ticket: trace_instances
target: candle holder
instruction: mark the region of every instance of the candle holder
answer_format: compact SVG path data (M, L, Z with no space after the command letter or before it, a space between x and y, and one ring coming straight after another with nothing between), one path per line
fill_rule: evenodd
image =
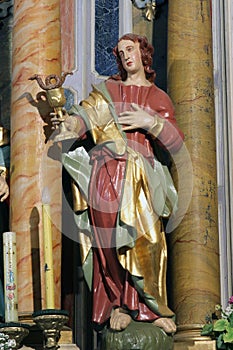
M42 310L34 312L32 316L34 321L38 326L39 328L43 330L44 342L44 349L46 349L55 350L59 348L58 342L60 338L60 333L63 327L68 320L69 319L67 310L51 309L44 309L46 310Z
M10 323L0 323L0 333L4 333L3 334L8 336L9 340L7 341L9 342L12 349L17 349L21 347L21 344L23 340L29 333L29 325L24 324L20 323L8 322Z
M59 133L54 137L54 141L57 142L62 141L68 139L77 138L76 134L66 129L64 123L64 116L63 111L66 100L64 89L62 86L66 76L74 73L66 72L60 78L58 75L54 74L49 75L45 78L45 82L43 82L40 76L36 74L29 78L29 80L37 80L38 85L44 90L46 91L46 94L49 105L53 108L57 118L58 124L54 129L58 129Z

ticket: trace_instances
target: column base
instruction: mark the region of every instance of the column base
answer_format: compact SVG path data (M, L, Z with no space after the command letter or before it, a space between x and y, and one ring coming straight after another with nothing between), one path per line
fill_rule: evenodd
M28 336L25 339L22 345L24 345L20 348L23 350L39 349L39 350L43 349L44 342L42 329L40 329L35 325L34 325L30 327L30 331ZM73 343L73 338L72 331L69 327L65 326L64 326L60 333L60 338L58 342L59 349L64 350L80 350L78 346L77 345Z
M216 350L216 341L211 339L210 337L205 336L201 336L201 332L203 325L201 324L187 324L189 325L185 325L179 326L177 328L177 332L174 337L174 349L172 350Z
M175 342L174 345L173 350L216 350L216 342L214 341L205 341L205 340L203 341L185 342Z

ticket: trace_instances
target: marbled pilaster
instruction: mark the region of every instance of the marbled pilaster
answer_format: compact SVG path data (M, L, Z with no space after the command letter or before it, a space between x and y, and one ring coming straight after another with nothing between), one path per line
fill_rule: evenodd
M75 69L75 64L74 60L75 54L75 38L76 40L75 33L75 18L74 14L76 9L74 0L60 0L60 9L61 31L61 60L64 73L65 71L70 72Z
M214 311L215 304L220 302L219 258L217 211L218 207L216 177L215 128L214 100L213 89L212 43L211 36L211 1L207 0L202 1L196 0L189 1L183 0L174 0L169 2L168 35L168 92L175 104L176 114L179 125L185 134L185 143L190 156L193 169L192 180L193 187L191 201L182 221L177 229L170 235L169 244L171 262L171 273L172 279L171 286L172 302L171 306L177 315L178 331L177 336L178 340L192 339L201 340L200 333L201 324L205 324L205 317ZM186 166L178 154L177 159L185 172ZM189 189L182 188L186 184L179 183L179 189L189 192Z
M55 289L56 307L60 307L60 284L61 236L60 232L61 226L61 164L56 158L56 153L51 152L52 141L49 140L48 132L44 118L49 115L47 103L36 94L42 90L35 81L29 81L30 77L35 74L40 74L44 76L61 73L60 60L60 25L59 0L49 0L45 2L38 0L14 0L13 49L12 99L11 156L11 229L17 233L18 285L19 314L23 315L45 307L43 280L44 280L43 266L42 203L42 192L44 188L48 187L51 199L51 207L53 242L53 251L55 271Z

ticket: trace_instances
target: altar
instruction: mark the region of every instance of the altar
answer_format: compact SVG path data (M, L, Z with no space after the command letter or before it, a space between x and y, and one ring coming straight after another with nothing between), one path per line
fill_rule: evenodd
M61 330L59 344L61 349L97 350L99 343L98 335L92 330L90 320L90 295L86 287L81 267L75 226L69 201L70 192L61 162L61 146L55 142L49 114L52 110L46 98L44 90L34 81L29 79L37 73L44 79L51 74L60 76L65 72L72 72L64 80L67 108L85 98L93 85L115 72L110 50L121 34L128 32L144 34L162 49L162 53L154 51L158 58L156 69L158 82L162 88L167 90L175 105L177 122L184 132L187 152L174 158L175 166L171 170L177 184L183 184L180 194L182 199L180 217L177 223L173 223L167 237L169 255L168 266L168 300L176 315L178 330L174 338L174 350L205 349L215 349L215 341L201 338L200 331L207 317L227 292L222 286L226 262L220 264L219 254L225 257L223 244L219 244L219 231L223 225L219 225L218 198L218 180L219 160L216 156L216 139L215 112L212 41L213 37L210 0L201 3L196 0L187 6L187 1L183 0L148 2L150 11L142 5L143 1L119 0L107 5L105 1L51 0L46 3L32 0L3 1L11 17L3 19L9 36L1 35L11 49L12 69L9 80L11 91L10 105L11 153L10 186L10 231L17 234L18 311L18 321L31 327L30 335L24 345L25 349L41 347L42 331L35 327L33 314L42 310L50 309L67 311L69 316ZM45 274L45 256L43 214L45 204L49 204L49 219L52 255L48 256L53 265L52 287ZM46 297L46 284L50 286L49 290L55 293ZM49 201L45 200L43 195L45 191L49 191ZM106 8L105 15L100 11ZM156 2L157 12L153 9Z

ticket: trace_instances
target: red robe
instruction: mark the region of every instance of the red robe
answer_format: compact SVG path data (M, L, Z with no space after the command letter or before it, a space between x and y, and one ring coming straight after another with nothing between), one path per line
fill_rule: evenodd
M121 199L122 187L125 172L127 157L123 155L117 157L111 153L109 149L104 146L100 148L98 146L92 153L91 159L93 163L92 177L90 181L89 196L89 206L91 221L94 230L95 244L93 251L93 322L101 324L107 321L111 314L112 309L118 307L123 307L127 309L134 319L141 321L152 321L161 316L156 314L146 305L134 286L130 273L122 267L118 260L115 245L115 241L114 229L116 224L117 216ZM117 113L131 109L130 104L134 103L145 109L153 115L156 111L161 117L166 119L164 126L157 140L157 147L161 146L166 148L169 152L174 153L181 147L183 139L183 133L178 129L174 115L174 109L171 101L167 94L154 85L148 86L127 86L118 81L108 80L106 85L116 109ZM151 144L153 137L143 130L138 129L126 133L128 142L131 148L142 154L149 162L153 161L154 156Z

